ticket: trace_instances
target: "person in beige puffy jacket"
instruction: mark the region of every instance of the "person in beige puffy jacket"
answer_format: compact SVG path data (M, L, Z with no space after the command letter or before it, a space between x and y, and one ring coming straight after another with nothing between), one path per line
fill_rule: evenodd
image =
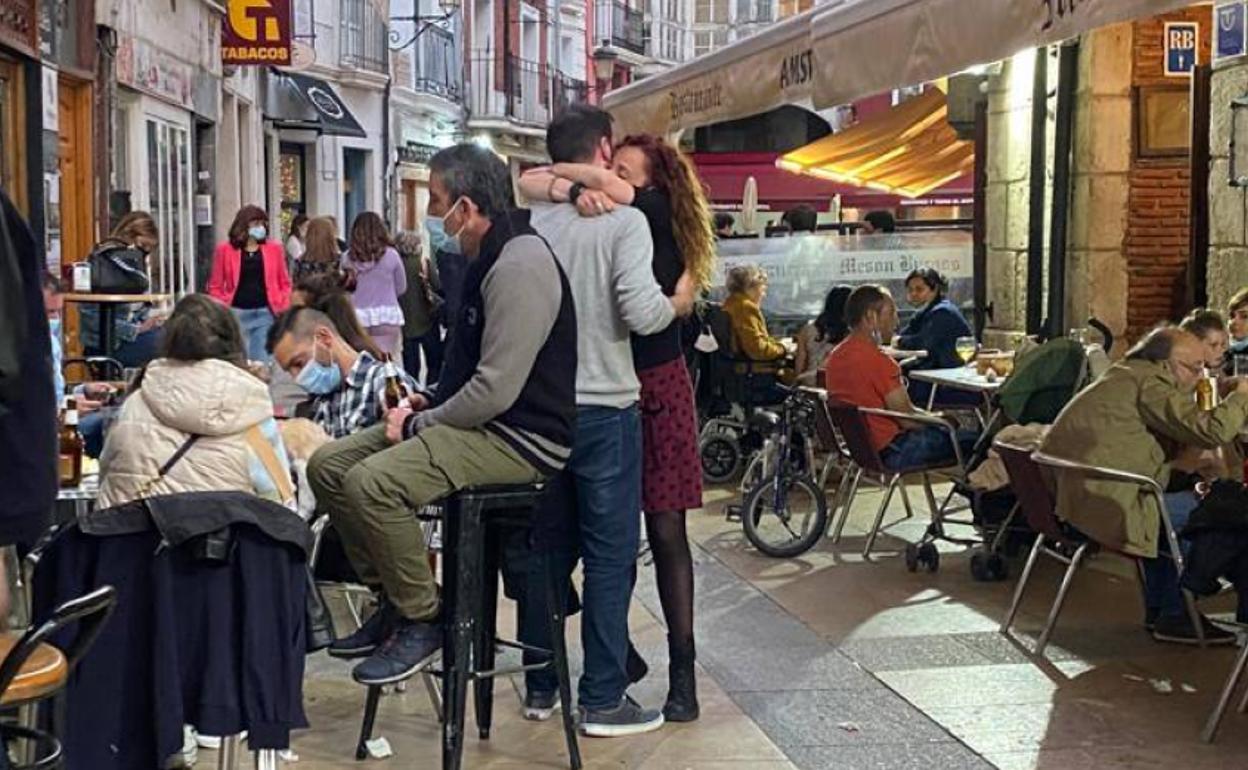
M162 494L211 491L245 491L285 504L291 504L290 465L276 423L267 385L247 370L241 331L230 311L204 295L189 295L180 301L167 322L159 358L149 364L108 435L100 461L101 481L98 504L102 508ZM200 437L162 478L160 470L192 436Z

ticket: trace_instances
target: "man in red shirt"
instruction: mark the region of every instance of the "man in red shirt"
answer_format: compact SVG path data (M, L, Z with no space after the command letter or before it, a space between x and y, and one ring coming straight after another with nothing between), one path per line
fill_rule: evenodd
M874 285L862 285L852 292L846 304L846 320L851 329L850 335L828 355L825 365L825 381L830 396L840 401L862 407L905 413L921 412L911 402L898 364L880 349L881 342L892 339L898 324L897 306L886 288ZM953 463L956 456L947 432L933 426L875 415L866 415L871 444L888 468L897 469ZM957 431L957 439L964 457L968 455L978 436L972 431Z

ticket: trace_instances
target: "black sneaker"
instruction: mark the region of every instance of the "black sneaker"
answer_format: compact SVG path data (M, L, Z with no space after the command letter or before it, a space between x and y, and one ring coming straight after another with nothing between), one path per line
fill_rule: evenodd
M558 692L551 692L547 693L530 691L526 693L523 706L523 716L525 720L541 722L549 720L560 705Z
M442 647L442 630L439 624L399 619L394 630L372 655L354 668L352 675L357 682L369 686L391 684L406 680L419 671Z
M394 607L383 597L379 606L357 631L346 637L334 641L327 649L327 653L332 657L343 659L351 659L365 657L371 655L382 641L391 633L396 617Z
M624 737L653 731L663 727L664 717L658 710L644 709L627 694L618 706L603 710L591 710L584 707L579 708L580 731L585 735L591 737Z
M1143 624L1146 631L1150 632L1154 631L1160 612L1159 608L1146 608L1144 620Z
M1184 616L1163 616L1158 618L1152 633L1156 641L1192 645L1198 645L1200 641L1188 617ZM1236 634L1217 625L1202 615L1201 619L1205 643L1209 645L1233 645L1237 640Z

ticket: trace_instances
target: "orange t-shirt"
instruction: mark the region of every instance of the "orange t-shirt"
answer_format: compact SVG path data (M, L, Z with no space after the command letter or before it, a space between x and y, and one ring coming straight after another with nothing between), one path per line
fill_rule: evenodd
M825 364L825 382L829 395L838 400L861 407L886 409L885 396L902 386L901 370L898 364L871 342L859 336L850 335L827 356ZM866 419L873 447L878 451L888 446L901 431L901 427L892 419L876 415L867 415Z

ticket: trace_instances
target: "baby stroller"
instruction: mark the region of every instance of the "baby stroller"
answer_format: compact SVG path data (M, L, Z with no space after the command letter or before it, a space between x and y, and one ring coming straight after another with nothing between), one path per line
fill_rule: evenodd
M1018 355L1013 372L994 395L992 414L967 464L973 470L985 461L997 433L1007 425L1053 424L1062 409L1093 379L1087 351L1080 342L1059 336ZM971 572L974 579L981 581L997 581L1007 579L1008 573L1002 551L1010 551L1016 535L1029 537L1034 533L1012 526L1018 512L1017 498L1009 487L988 491L958 485L954 491L969 499L974 523L983 533L983 550L971 557ZM1101 346L1107 353L1113 343L1113 333L1096 319L1090 319L1088 324L1102 334Z

